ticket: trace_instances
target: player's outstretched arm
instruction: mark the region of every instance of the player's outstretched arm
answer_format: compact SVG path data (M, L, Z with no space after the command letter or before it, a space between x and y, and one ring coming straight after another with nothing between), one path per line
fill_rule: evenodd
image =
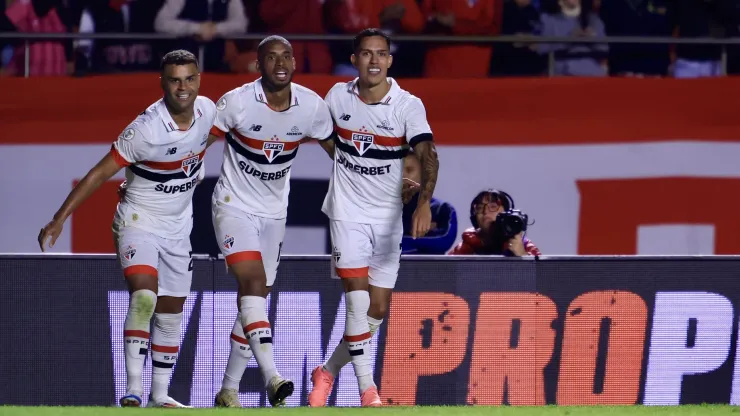
M105 157L100 160L96 166L94 166L70 193L51 221L46 226L42 228L38 236L38 240L41 250L45 253L47 240L51 239L50 243L48 247L52 248L62 231L64 222L79 206L83 202L103 184L119 171L121 167L110 152Z

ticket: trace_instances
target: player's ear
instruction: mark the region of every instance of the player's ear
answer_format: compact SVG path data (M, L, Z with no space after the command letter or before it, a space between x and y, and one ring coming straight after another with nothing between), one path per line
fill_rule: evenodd
M388 67L389 69L392 65L393 61L393 55L390 55L389 53Z
M296 63L295 58L293 57L291 57L293 68L295 70L297 66Z
M257 59L253 62L255 62L255 68L257 72L261 72L261 66L260 61L261 60Z
M357 67L356 62L357 59L355 54L352 54L350 58L350 60L353 66L354 67L356 68Z

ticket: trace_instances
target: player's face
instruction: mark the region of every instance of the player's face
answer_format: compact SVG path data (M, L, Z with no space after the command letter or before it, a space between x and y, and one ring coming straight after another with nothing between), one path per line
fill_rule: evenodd
M279 41L274 41L264 46L265 50L258 61L258 65L262 78L267 81L270 85L278 89L289 85L292 79L295 68L295 63L292 48Z
M420 163L417 156L413 154L409 154L404 160L404 177L412 180L417 183L421 183L421 168Z
M167 65L164 69L161 79L161 83L165 98L169 105L179 110L185 110L192 107L199 92L200 80L200 74L195 64L188 64L186 65Z
M491 225L499 213L504 211L503 206L495 201L493 201L486 195L479 204L475 208L475 213L478 224L479 227L484 230L489 230Z
M352 64L358 69L359 75L359 79L363 85L367 85L371 87L381 83L386 79L388 69L392 64L392 59L387 41L383 37L377 36L371 36L363 39L358 49L351 57Z

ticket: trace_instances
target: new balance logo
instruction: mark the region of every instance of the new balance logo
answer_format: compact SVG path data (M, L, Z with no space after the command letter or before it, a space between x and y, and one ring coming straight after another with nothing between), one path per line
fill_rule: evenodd
M174 148L168 148L166 154L167 155L172 155L176 154L177 150L177 147L172 147Z
M344 121L349 121L351 117L351 115L343 113L339 118Z
M262 127L261 125L257 125L253 124L248 130L249 131L255 131L259 132L260 131Z

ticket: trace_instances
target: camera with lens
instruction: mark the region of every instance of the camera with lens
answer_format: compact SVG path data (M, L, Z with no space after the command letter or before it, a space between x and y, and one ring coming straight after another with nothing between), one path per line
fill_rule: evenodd
M504 240L509 240L518 234L527 230L528 219L528 215L516 209L510 209L498 214L495 221L491 226L493 229L493 234L498 236Z

